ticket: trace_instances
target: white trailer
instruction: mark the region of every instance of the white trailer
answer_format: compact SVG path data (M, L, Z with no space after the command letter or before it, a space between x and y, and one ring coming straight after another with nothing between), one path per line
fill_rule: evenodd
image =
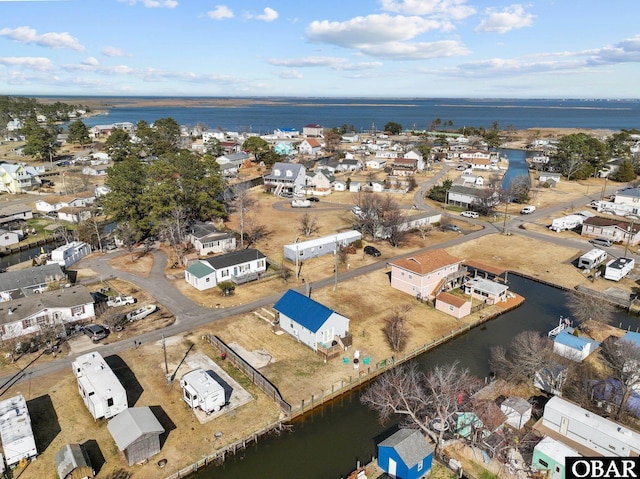
M595 268L606 261L608 256L604 250L598 248L594 248L589 251L581 256L578 260L578 267L584 269L591 269Z
M300 261L328 254L332 254L338 249L343 246L347 246L352 243L362 238L361 233L355 230L350 230L318 238L286 245L283 247L284 251L284 257L288 260L294 262Z
M202 368L198 368L183 375L179 383L183 389L183 400L193 409L198 408L207 414L219 411L226 403L225 392L223 386L218 383L213 377Z
M558 218L553 220L551 226L548 228L554 231L559 232L567 230L571 230L583 224L585 217L582 215L574 214Z
M126 390L98 352L92 352L78 357L72 364L73 371L77 379L79 392L85 404L95 419L104 418L108 419L127 409L128 405Z
M604 278L610 280L619 281L632 271L635 265L635 262L633 258L618 258L607 263Z
M0 435L6 460L7 466L11 467L23 461L27 461L31 458L37 456L37 451L30 418L25 398L21 395L18 395L0 402Z

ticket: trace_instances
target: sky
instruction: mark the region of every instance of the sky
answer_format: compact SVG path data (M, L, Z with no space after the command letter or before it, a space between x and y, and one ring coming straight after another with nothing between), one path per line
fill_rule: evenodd
M243 97L247 96L449 98L585 98L640 99L640 4L635 0L535 0L525 3L495 0L324 0L316 2L293 0L115 0L0 0L0 95L159 96Z

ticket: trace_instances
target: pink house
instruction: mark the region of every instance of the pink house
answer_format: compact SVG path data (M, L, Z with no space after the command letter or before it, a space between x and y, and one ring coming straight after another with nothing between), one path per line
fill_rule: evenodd
M467 269L461 266L463 260L453 256L442 249L429 251L390 263L391 269L391 286L399 290L419 298L432 299L440 292L458 287L463 281Z
M472 302L458 296L445 292L441 292L436 297L435 308L458 319L460 319L471 313Z

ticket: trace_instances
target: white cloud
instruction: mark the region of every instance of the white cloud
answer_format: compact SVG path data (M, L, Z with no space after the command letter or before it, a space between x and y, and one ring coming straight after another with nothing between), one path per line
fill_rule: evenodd
M380 44L392 41L409 40L422 33L439 28L442 24L437 21L424 19L418 16L393 16L386 14L377 14L364 17L356 17L345 22L313 21L308 27L306 31L307 36L311 41L327 43L350 48L359 48L363 45Z
M118 48L110 46L107 46L102 49L101 53L106 56L109 57L119 57L124 56L124 53Z
M468 55L472 52L458 41L449 40L447 41L406 43L408 42L391 42L381 45L369 45L361 47L361 51L371 56L401 60L421 60Z
M215 20L229 19L235 17L231 9L224 5L217 5L214 10L208 11L207 14L208 17Z
M430 16L440 18L446 18L456 20L461 20L470 16L476 13L476 9L466 4L466 0L380 0L381 8L387 11L409 15L413 15Z
M347 59L336 57L323 57L314 56L295 59L272 59L268 60L268 63L277 66L305 68L310 67L323 67L341 71L350 70L364 70L377 68L383 65L381 62L368 62L350 63Z
M304 79L303 75L299 72L295 70L281 70L283 71L279 71L275 72L275 75L283 79Z
M142 3L144 7L149 8L175 8L178 4L177 0L117 0L121 2L127 3L132 6L138 3Z
M48 58L40 57L0 57L0 64L11 66L23 67L40 71L49 71L54 69L53 63Z
M82 61L82 64L91 66L95 66L99 65L99 64L98 60L94 57L89 57Z
M35 44L43 47L56 48L66 48L78 51L84 51L85 49L76 38L72 37L69 33L65 32L61 33L54 33L54 32L38 35L35 29L26 26L22 26L14 29L6 28L0 29L0 35L22 43Z
M592 65L605 64L611 64L635 62L640 62L640 34L636 36L623 40L613 45L594 50L588 50L579 53L587 56L587 62Z
M254 14L248 13L244 16L248 19L253 19L262 21L269 22L273 21L277 19L279 15L277 11L267 6L263 11L263 13L258 15Z
M522 5L517 4L513 4L500 11L490 8L486 9L485 13L487 16L475 29L476 32L496 32L502 34L514 29L518 29L531 26L535 17L532 13L527 13Z

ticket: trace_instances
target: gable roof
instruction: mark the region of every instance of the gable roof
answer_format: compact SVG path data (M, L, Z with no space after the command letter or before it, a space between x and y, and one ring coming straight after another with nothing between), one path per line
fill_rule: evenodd
M575 336L569 332L565 329L558 334L553 341L579 351L583 351L587 345L592 344L594 349L598 347L600 343L595 341L580 337Z
M626 232L631 228L631 222L621 220L614 218L610 218L599 216L594 216L584 220L583 225L590 225L604 227L610 226L614 227L618 227ZM632 231L635 235L640 229L640 225L635 223L634 223Z
M288 179L292 181L297 178L301 171L304 173L305 171L303 166L299 164L288 163L280 162L276 162L273 167L271 171L265 178L270 179ZM291 174L287 174L288 171Z
M189 265L186 269L187 272L199 279L207 276L215 271L206 261L196 261Z
M61 278L67 278L63 272L61 266L57 263L53 263L21 270L9 271L0 274L0 291L7 291L30 287L45 284L49 281Z
M436 271L450 265L461 263L463 260L449 254L443 249L437 249L425 252L421 254L399 260L391 263L391 265L395 266L423 275Z
M379 444L380 447L389 447L395 450L408 468L412 468L428 456L433 453L433 449L419 430L406 429L401 429L380 443Z
M228 237L233 236L218 229L213 223L207 222L197 222L190 226L189 229L193 237L200 240L209 237Z
M450 305L455 306L453 307L459 308L463 306L467 303L467 300L458 296L445 292L441 292L436 296L436 300L438 300Z
M81 284L70 288L63 288L56 290L0 303L0 324L7 324L27 318L35 314L50 308L70 308L94 303L94 300L87 288Z
M266 258L266 256L256 249L246 249L208 258L203 260L211 265L215 270L228 267L249 262L249 261Z
M335 311L313 300L302 294L290 289L280 298L273 308L280 313L290 318L299 324L312 332L316 333L326 321Z
M161 434L166 432L149 407L136 407L127 409L116 416L108 422L107 427L120 451L123 451L134 442L141 437L148 434Z

